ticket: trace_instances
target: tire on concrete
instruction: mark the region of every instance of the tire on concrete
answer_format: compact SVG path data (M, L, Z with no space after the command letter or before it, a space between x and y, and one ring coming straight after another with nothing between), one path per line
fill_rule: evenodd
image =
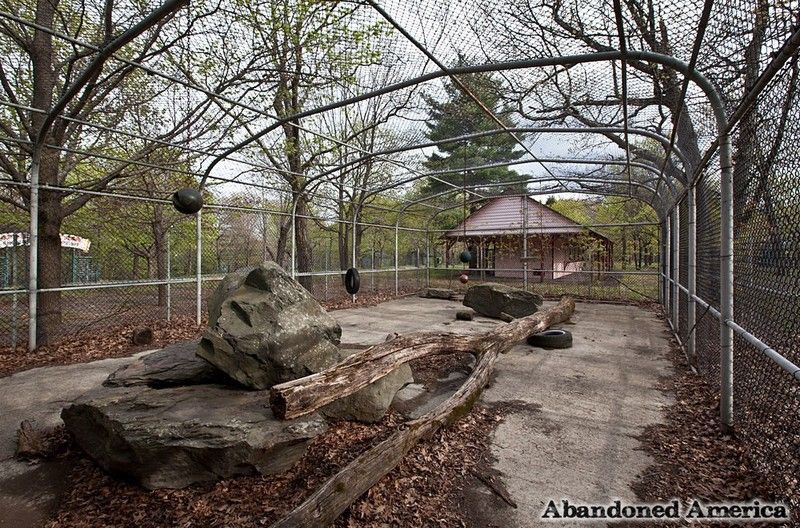
M543 332L532 335L527 338L527 343L532 346L549 349L560 349L571 348L573 339L571 332L560 329L550 329Z

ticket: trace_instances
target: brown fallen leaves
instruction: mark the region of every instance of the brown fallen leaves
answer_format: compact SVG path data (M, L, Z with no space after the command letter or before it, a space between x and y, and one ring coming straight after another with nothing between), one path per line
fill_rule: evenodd
M150 345L142 346L133 345L131 339L133 332L142 326L141 324L119 325L114 327L84 332L80 334L67 337L56 343L43 346L31 353L19 348L15 352L9 347L0 349L0 376L5 376L17 372L38 367L88 362L107 358L128 356L140 351L162 347L175 342L192 339L199 335L200 329L195 323L193 317L174 317L171 321L155 320L149 326L153 331L153 339Z
M676 402L667 409L664 423L647 427L640 437L643 447L656 461L632 486L640 500L661 502L676 498L683 500L697 499L705 502L746 501L757 499L764 501L793 499L781 493L781 486L757 472L748 456L748 451L742 439L722 433L719 426L719 392L709 386L703 377L693 374L687 366L682 352L673 347L670 356L677 375L665 381L662 388L673 393ZM795 497L793 518L797 519L800 514L800 499Z
M55 343L43 346L32 353L27 352L22 346L13 351L10 347L0 347L0 377L37 367L60 365L88 362L107 358L128 356L144 350L161 348L173 343L198 338L204 325L197 326L193 317L187 316L175 316L170 321L154 320L148 325L153 332L153 339L149 345L137 346L132 343L133 332L143 327L142 323L132 324L121 324L83 332L79 334L65 337ZM394 291L359 294L354 304L348 296L320 304L329 311L364 306L372 306L396 297ZM401 295L409 293L403 291Z
M107 527L217 526L236 527L268 526L299 504L328 478L369 447L382 440L396 427L401 427L402 419L395 413L391 413L381 422L372 426L340 421L312 442L304 457L289 471L270 477L245 477L177 490L147 491L107 476L83 456L73 453L75 465L70 477L69 488L55 517L46 525L50 528L65 527ZM337 527L414 526L460 527L469 525L464 510L459 503L459 492L474 479L472 472L487 460L490 433L502 418L503 410L479 406L453 426L441 431L412 450L402 464L384 478L337 520Z

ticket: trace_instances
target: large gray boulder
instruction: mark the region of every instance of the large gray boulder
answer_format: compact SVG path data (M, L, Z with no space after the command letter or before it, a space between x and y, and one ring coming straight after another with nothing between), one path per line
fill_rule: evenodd
M171 345L139 358L131 363L120 368L111 374L103 384L110 387L135 386L144 385L156 388L227 382L229 378L208 362L196 355L197 348L199 341L190 341Z
M484 283L468 287L463 304L470 307L478 313L488 317L500 318L503 313L516 318L523 317L535 313L544 301L540 295L520 289L497 283Z
M244 386L255 389L267 389L276 384L306 376L329 367L337 361L341 329L336 322L305 289L276 264L268 263L259 267L242 269L226 276L209 300L209 326L204 332L196 354Z
M290 421L279 421L272 416L262 393L213 385L198 385L157 390L145 386L103 390L84 396L62 411L61 416L78 445L103 468L111 473L131 478L146 488L181 488L196 482L211 481L240 475L271 474L288 469L301 457L309 440L326 430L326 422L317 415Z
M348 420L371 423L381 420L386 413L398 391L406 385L413 382L412 370L408 364L402 364L387 375L354 393L333 402L320 409L320 413L330 419L337 420ZM341 355L341 361L356 351L356 350L342 350Z

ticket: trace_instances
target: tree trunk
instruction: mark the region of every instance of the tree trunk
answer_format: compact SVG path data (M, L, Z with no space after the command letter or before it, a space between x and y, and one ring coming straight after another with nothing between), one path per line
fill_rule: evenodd
M308 199L304 195L299 197L298 204L296 210L297 213L295 223L295 238L297 261L297 272L302 273L312 271L312 247L309 235L309 224L307 216L309 215ZM300 276L297 281L311 293L313 286L313 277L309 276Z
M339 222L337 228L337 235L340 269L343 270L347 270L350 266L351 258L349 250L350 232L350 227L351 223L346 222ZM344 277L342 277L342 281L344 281Z
M61 286L62 271L62 253L60 235L62 220L60 200L58 194L51 191L41 190L40 194L39 215L38 272L38 289L44 289L57 288ZM36 319L37 331L37 345L44 345L56 338L59 334L62 321L62 313L61 292L56 291L38 292L37 315Z
M288 515L274 524L272 528L294 528L327 526L333 523L342 512L399 464L407 453L422 439L430 436L441 427L454 423L470 410L490 378L494 365L500 353L504 352L531 333L542 331L553 324L567 320L573 312L575 305L573 299L564 297L558 306L508 324L500 325L495 329L480 336L454 336L454 341L472 342L479 357L473 372L458 391L444 402L421 417L406 424L388 438L365 452L327 481L319 489ZM372 348L356 355L368 355Z
M152 227L153 241L154 241L153 248L155 255L155 266L156 278L160 281L166 280L167 275L166 263L167 261L166 254L167 248L166 239L168 230L164 224L163 209L163 204L155 204ZM165 307L167 298L167 288L165 284L158 284L158 307Z
M352 355L327 370L302 378L274 386L270 392L270 402L274 415L281 419L291 419L308 414L333 401L351 394L387 375L403 363L426 356L459 352L465 352L479 355L489 349L496 349L503 353L530 335L569 318L574 310L574 300L565 296L557 306L507 324L502 324L487 332L474 335L464 335L448 333L422 332L399 337Z
M59 193L40 189L38 218L39 224L38 262L38 289L61 287L61 257L60 230L63 218ZM34 33L31 48L33 78L31 107L48 110L52 107L55 82L55 73L53 69L53 54L52 34L36 29ZM62 318L61 292L40 292L38 296L36 323L37 345L44 345L58 333ZM60 153L44 148L40 162L39 183L49 185L59 185ZM45 28L51 28L59 1L37 0L35 20L38 25ZM41 129L45 116L41 112L31 112L31 140L36 141L35 134Z

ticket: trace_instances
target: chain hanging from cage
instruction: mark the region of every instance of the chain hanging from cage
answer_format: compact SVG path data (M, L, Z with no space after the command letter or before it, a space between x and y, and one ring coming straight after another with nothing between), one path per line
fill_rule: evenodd
M203 208L203 199L201 190L193 187L184 187L174 192L172 196L172 202L175 209L181 213L188 215L197 214ZM191 38L192 18L191 2L186 7L186 45L181 53L180 61L186 76L189 77L191 68ZM187 164L191 165L191 156L190 152L192 135L191 134L191 89L188 82L186 84L186 106L185 110L186 128Z
M469 249L467 239L467 200L466 196L467 192L466 180L467 170L467 160L466 156L467 152L467 144L465 139L462 148L463 169L462 176L462 215L463 219L462 224L463 229L464 249L459 256L460 261L465 264L469 263L472 259L472 255Z

